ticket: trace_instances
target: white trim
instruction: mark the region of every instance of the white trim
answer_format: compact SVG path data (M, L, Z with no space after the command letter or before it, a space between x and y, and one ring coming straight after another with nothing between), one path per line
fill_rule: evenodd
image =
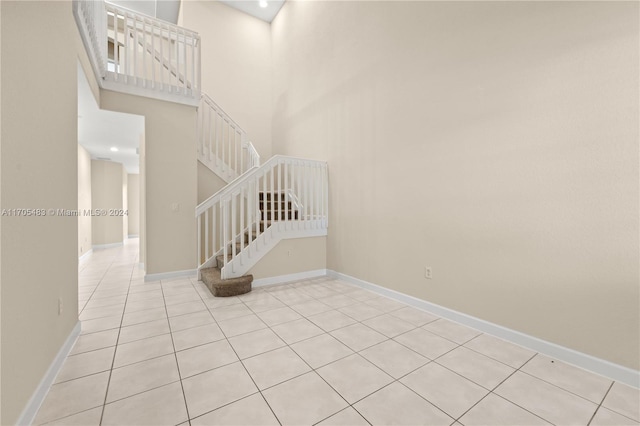
M617 381L637 388L640 387L640 371L635 370L550 342L469 315L411 296L344 274L331 270L327 270L327 276L340 279L366 289L417 308L476 329L532 350Z
M177 93L171 93L144 88L113 81L113 72L108 71L106 78L100 80L101 84L100 84L103 89L135 96L144 97L157 100L181 104L194 107L199 106L200 96L200 91L198 90L194 91L192 95L189 96ZM184 89L172 86L172 89L179 91Z
M144 270L145 269L144 264L145 263L142 262L138 263L139 270L140 269Z
M327 275L327 269L318 269L317 270L313 270L296 273L277 276L257 279L253 280L252 287L260 287L267 286L284 283L292 281L303 280L308 279L315 278Z
M102 244L98 245L94 245L92 246L92 250L97 250L111 248L123 246L125 244L122 242L117 242L119 243Z
M23 410L16 424L19 425L31 425L52 385L63 364L73 347L81 331L81 322L78 321L65 341L32 395L29 401Z
M139 234L129 234L128 237L129 239L134 238L139 238Z
M79 257L78 261L81 262L87 259L93 252L93 248L89 249L89 250Z
M146 282L171 279L185 277L197 277L197 269L192 269L190 270L174 271L162 273L149 274L145 274L144 281Z

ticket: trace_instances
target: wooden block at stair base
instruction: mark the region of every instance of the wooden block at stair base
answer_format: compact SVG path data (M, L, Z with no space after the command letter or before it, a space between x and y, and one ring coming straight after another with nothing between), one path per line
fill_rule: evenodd
M240 277L222 280L221 277L221 271L217 268L205 268L200 271L201 273L202 280L215 297L226 297L235 296L247 293L251 291L252 287L253 275L247 275Z

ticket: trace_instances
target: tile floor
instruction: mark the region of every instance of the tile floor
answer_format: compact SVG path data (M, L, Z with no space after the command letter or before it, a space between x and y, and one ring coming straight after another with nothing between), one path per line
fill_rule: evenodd
M124 247L98 251L80 265L79 291L82 332L35 419L35 424L102 425L380 425L540 425L631 425L640 423L639 391L490 336L339 281L323 278L260 288L240 297L216 298L195 278L146 283L137 264L138 241L130 239Z

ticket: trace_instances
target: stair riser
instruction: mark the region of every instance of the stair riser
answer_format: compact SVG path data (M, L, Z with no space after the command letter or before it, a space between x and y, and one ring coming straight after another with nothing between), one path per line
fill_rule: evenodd
M286 203L282 202L277 202L272 203L268 201L266 203L261 201L259 204L259 209L262 210L276 210L281 209L282 211L286 210L290 211L294 210L293 208L293 204L290 202Z
M265 220L274 220L275 218L279 218L279 220L297 220L299 216L298 212L288 212L288 214L285 214L285 212L281 212L279 215L277 211L275 212L267 211L263 211L262 214L262 219Z
M272 200L271 193L267 191L266 195L263 191L258 194L259 196L259 201L261 202L265 200L270 201ZM286 202L286 198L287 198L286 194L282 193L275 193L272 195L274 195L273 199L277 201L279 200L283 202Z

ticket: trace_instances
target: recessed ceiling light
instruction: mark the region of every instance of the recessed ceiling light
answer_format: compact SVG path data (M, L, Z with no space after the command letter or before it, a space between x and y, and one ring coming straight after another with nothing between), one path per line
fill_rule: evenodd
M268 6L268 2L265 0L260 0L259 5L261 6L259 7L266 8Z
M118 150L118 148L116 147L112 147L111 146L110 151L115 152L119 151Z

